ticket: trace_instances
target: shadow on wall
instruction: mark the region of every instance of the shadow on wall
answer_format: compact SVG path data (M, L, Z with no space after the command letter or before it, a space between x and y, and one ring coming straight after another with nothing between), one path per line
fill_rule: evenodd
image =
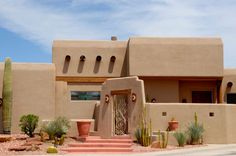
M99 71L100 65L102 58L101 56L97 56L95 62L94 70L93 71L94 73L98 73Z
M63 69L63 73L67 73L68 71L71 58L68 54L65 58Z
M112 73L113 71L116 58L115 56L111 56L109 65L108 70L109 73Z
M82 73L84 65L84 63L86 58L83 54L82 56L81 54L79 64L77 72L80 73Z
M94 108L93 119L95 120L94 127L94 131L97 131L98 130L98 126L99 114L100 106L100 102L97 102Z

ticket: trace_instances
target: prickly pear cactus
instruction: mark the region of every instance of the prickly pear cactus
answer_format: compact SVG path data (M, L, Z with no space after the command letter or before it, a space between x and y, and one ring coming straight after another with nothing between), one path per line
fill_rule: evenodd
M5 61L4 73L3 80L3 86L2 95L3 103L2 108L3 132L5 134L9 134L11 130L11 126L12 108L12 73L11 60L10 58L6 58Z

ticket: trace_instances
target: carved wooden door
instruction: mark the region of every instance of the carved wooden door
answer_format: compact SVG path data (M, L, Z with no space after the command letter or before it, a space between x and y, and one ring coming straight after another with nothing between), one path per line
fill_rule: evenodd
M128 95L124 94L119 94L121 95L114 95L114 105L113 109L114 117L114 123L115 135L123 135L128 133Z

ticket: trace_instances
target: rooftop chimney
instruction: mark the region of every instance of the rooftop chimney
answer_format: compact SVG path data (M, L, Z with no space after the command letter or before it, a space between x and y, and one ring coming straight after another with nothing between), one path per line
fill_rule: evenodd
M111 36L111 40L113 41L117 41L117 37L115 36Z

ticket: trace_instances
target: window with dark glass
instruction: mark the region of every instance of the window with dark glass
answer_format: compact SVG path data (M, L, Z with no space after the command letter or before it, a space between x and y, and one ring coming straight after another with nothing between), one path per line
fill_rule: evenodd
M228 93L227 96L227 103L230 104L236 104L236 93Z
M98 91L71 91L71 100L100 100L100 92Z

